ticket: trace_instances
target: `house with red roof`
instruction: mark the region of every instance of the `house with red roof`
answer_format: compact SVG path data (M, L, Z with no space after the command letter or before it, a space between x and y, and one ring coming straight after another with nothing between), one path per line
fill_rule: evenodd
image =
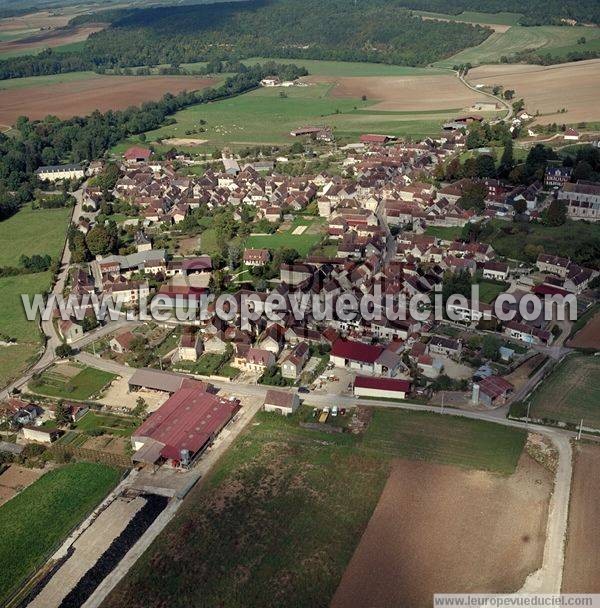
M474 404L481 403L489 407L494 407L502 405L507 401L509 395L514 391L514 387L510 382L499 376L491 375L473 384L472 401Z

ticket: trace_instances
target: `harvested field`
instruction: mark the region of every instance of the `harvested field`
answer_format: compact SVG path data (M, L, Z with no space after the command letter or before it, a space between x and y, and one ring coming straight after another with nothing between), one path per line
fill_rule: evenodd
M208 142L208 140L204 139L190 138L170 138L161 140L161 144L165 145L180 146L191 146L189 147L198 146Z
M542 361L546 356L541 353L537 353L525 361L517 367L509 374L505 376L505 379L515 386L515 391L519 391L528 381L532 372L541 365Z
M577 348L600 349L600 313L596 313L586 324L583 328L578 331L573 338L568 342L567 346Z
M433 13L429 14L424 11L418 13L421 18L427 20L467 23L474 23L492 29L493 31L503 33L510 29L511 25L504 24L490 23L478 21L476 22L459 19L460 15L455 16L449 15L446 17L441 14L437 14Z
M458 111L463 108L467 108L479 101L489 101L489 98L470 90L459 82L455 75L380 77L348 77L334 78L327 76L308 77L308 82L330 82L334 85L330 93L331 97L359 99L364 95L370 100L377 100L377 104L368 106L368 111L412 111L416 112L435 111Z
M68 44L87 40L90 34L100 31L107 26L104 24L93 24L75 28L67 28L51 30L44 30L19 39L0 42L0 56L5 53L13 55L20 54L29 54L37 51L41 48L53 48Z
M600 554L598 547L600 540L600 529L597 524L600 513L600 477L598 473L600 466L600 447L596 445L588 445L577 443L574 448L574 468L568 524L568 530L562 588L562 593L600 593Z
M0 20L0 31L24 30L46 28L56 28L65 27L73 17L73 14L60 14L56 11L45 10L34 13L18 16L8 17Z
M600 68L600 59L548 66L530 65L492 65L475 68L469 72L469 81L473 84L483 84L487 86L501 85L516 92L515 96L524 98L527 110L531 113L540 112L541 116L536 121L541 124L556 122L573 123L600 120L600 106L597 102L600 92L600 80L598 76ZM558 114L558 110L566 108L566 113Z
M0 124L13 124L18 116L25 115L32 119L40 119L51 114L63 119L78 115L88 114L97 109L101 111L123 109L146 101L159 99L167 92L176 93L186 90L197 90L202 89L214 83L213 79L188 76L111 76L91 75L89 79L83 79L67 83L39 86L32 86L26 89L19 89L0 91Z
M332 608L407 606L418 608L432 605L432 594L438 592L512 592L520 589L528 574L540 567L544 548L547 510L552 486L552 474L524 454L515 473L508 478L479 471L466 471L450 466L401 460L395 463L379 502L333 598Z

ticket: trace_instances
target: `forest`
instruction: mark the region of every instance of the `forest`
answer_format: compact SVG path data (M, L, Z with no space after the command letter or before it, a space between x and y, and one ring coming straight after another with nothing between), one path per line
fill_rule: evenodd
M185 63L201 61L239 59L253 56L374 62L415 66L422 66L450 56L463 49L480 43L490 35L490 30L476 25L453 22L435 22L421 19L402 7L402 0L363 0L359 3L350 3L343 0L252 0L248 2L236 2L142 9L111 10L77 17L70 23L77 25L92 21L109 21L113 24L107 29L90 36L84 47L76 53L53 53L39 56L8 59L0 63L0 78L6 78L89 69L109 69L115 67Z
M283 78L296 78L307 74L305 68L268 62L262 65L255 65L236 75L228 78L220 87L194 92L183 92L177 95L167 94L160 101L150 102L121 111L95 112L88 116L63 120L50 116L40 121L31 121L25 117L19 118L10 136L0 134L0 220L5 219L17 211L22 204L33 199L37 179L34 173L37 168L51 160L55 162L81 162L99 158L111 147L126 137L159 127L168 116L187 106L222 99L248 91L258 87L261 79L268 75L278 75Z

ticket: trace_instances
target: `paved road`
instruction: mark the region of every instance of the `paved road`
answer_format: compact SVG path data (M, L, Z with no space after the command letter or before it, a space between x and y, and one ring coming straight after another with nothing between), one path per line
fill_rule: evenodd
M507 113L503 118L499 118L489 122L492 124L497 123L503 121L508 121L512 119L514 112L511 104L508 103L504 100L490 93L483 91L472 85L465 79L465 77L458 72L456 72L457 77L462 84L471 90L479 94L484 95L492 99L503 106Z

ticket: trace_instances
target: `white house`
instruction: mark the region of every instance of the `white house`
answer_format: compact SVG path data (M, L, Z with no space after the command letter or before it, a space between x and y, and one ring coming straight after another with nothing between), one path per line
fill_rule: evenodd
M38 168L35 173L40 180L53 182L68 179L83 179L85 176L85 169L77 164L67 164L63 165L43 166Z

